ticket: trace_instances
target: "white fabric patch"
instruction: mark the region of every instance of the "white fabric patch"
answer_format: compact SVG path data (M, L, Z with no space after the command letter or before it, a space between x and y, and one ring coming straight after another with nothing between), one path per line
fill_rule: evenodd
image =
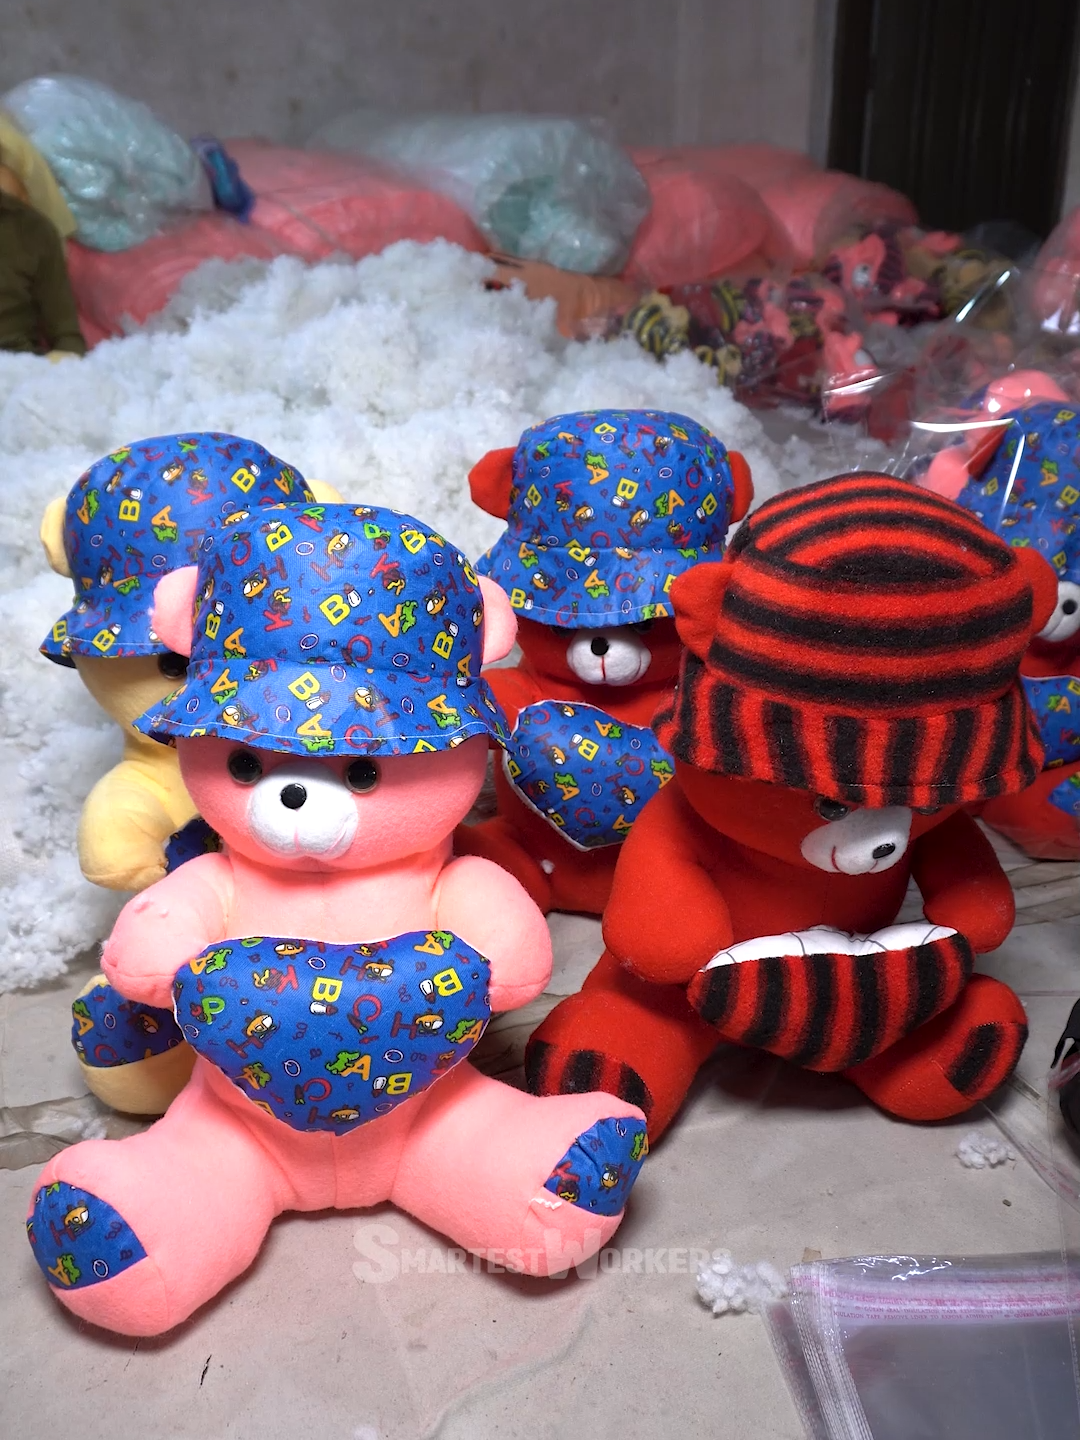
M924 920L889 926L866 936L848 933L824 925L797 932L751 938L715 955L703 968L707 970L718 966L777 957L792 957L831 953L861 956L916 947L955 934L955 930L930 924Z

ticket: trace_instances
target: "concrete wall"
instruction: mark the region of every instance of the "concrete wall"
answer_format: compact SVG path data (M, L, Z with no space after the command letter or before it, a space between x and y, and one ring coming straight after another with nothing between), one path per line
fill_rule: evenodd
M799 148L820 148L822 94L821 25L827 25L832 0L290 0L3 0L0 91L36 74L60 71L95 77L147 103L185 134L209 130L222 136L261 135L282 141L302 141L327 119L362 103L400 109L439 108L468 112L510 109L603 115L624 142L650 144L766 140Z

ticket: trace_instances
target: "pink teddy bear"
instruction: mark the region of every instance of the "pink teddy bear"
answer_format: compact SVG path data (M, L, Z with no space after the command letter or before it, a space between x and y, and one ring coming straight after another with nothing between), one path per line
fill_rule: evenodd
M251 1264L274 1217L284 1211L371 1206L387 1199L474 1252L500 1251L507 1267L542 1276L595 1253L614 1233L647 1147L643 1112L602 1092L537 1098L482 1075L463 1060L492 1012L520 1008L541 993L551 973L551 945L543 917L514 878L484 858L452 856L451 836L474 802L484 778L489 737L504 741L503 719L479 667L509 653L516 620L500 588L476 577L465 557L419 522L390 510L327 504L319 514L286 506L268 508L248 548L208 536L198 564L159 581L152 620L165 645L192 658L186 683L135 724L177 749L184 781L199 811L222 837L224 850L195 858L127 903L103 952L107 979L132 1002L173 1007L198 1057L191 1080L160 1122L124 1141L86 1141L61 1152L43 1171L27 1227L35 1254L58 1299L80 1318L125 1334L156 1335L178 1324Z

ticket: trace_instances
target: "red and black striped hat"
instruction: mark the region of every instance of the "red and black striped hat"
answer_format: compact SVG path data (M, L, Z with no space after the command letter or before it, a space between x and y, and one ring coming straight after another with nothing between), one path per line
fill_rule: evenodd
M659 740L675 757L703 770L776 783L856 804L934 807L1014 792L1030 784L1042 766L1042 746L1017 676L1020 656L1057 601L1053 572L1034 551L1007 547L964 509L927 491L885 475L854 473L791 491L762 505L738 531L723 562L696 566L677 579L671 592L680 634L687 647L675 695L653 720Z

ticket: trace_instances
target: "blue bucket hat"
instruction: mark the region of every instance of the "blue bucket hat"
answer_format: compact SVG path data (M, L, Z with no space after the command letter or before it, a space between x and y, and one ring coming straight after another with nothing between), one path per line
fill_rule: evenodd
M196 561L204 535L219 527L227 530L230 546L247 551L258 544L259 512L265 505L315 500L301 474L253 441L224 433L195 432L144 439L111 453L90 467L71 490L65 508L64 549L76 588L72 606L54 625L39 650L58 664L73 666L71 655L126 657L168 653L149 624L153 590L160 576Z
M732 456L713 434L692 419L672 412L602 410L559 415L525 431L513 455L506 533L478 560L477 569L501 584L515 609L544 624L573 628L628 624L671 615L669 588L679 574L701 560L721 557L736 497L732 461L746 469L742 457Z
M404 754L450 748L477 734L505 742L505 718L481 672L484 607L477 577L465 555L418 521L394 510L337 503L311 507L280 506L264 511L251 549L237 550L227 532L208 533L200 543L193 643L186 683L134 722L137 729L167 744L175 736L219 736L256 748L295 754Z

